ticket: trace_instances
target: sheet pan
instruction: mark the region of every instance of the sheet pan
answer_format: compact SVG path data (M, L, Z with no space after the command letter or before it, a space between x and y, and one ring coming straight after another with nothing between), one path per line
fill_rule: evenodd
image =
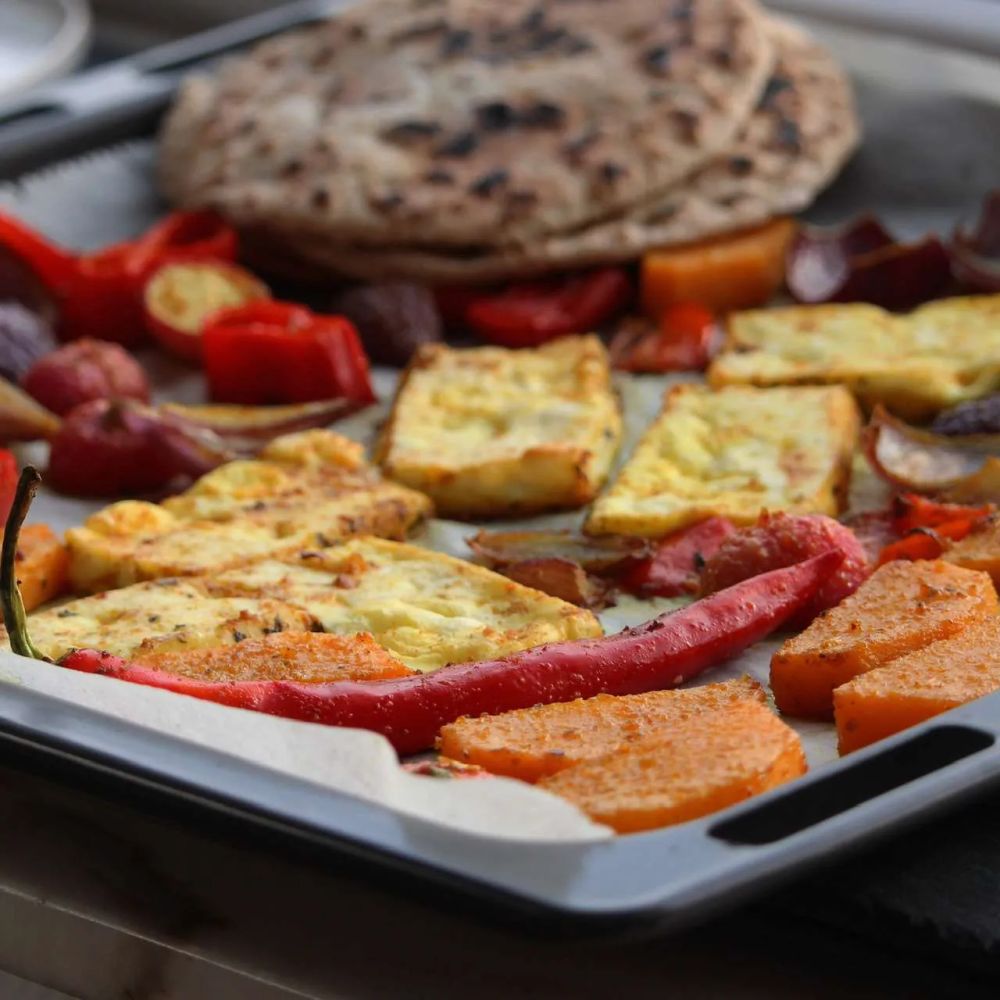
M208 715L192 726L191 702L165 693L137 690L99 678L74 677L6 655L0 671L0 743L139 789L217 809L335 850L357 853L499 905L542 916L610 925L633 920L673 927L769 886L810 864L862 845L1000 783L1000 695L983 700L839 762L829 726L807 724L800 729L814 770L809 777L726 813L673 829L613 839L549 797L511 782L483 782L501 791L466 791L478 783L436 783L409 777L401 780L367 733L350 749L332 731L239 713L240 722L219 726ZM868 137L859 156L810 214L823 222L873 207L903 235L948 228L994 186L1000 155L1000 70L989 61L892 39L820 27L819 32L855 74ZM151 182L153 104L120 117L114 138L128 141L79 161L58 162L58 157L81 148L68 139L47 146L48 167L24 176L16 148L5 144L0 166L21 179L0 190L0 203L73 245L94 246L138 231L161 209ZM628 428L623 455L656 408L666 381L648 377L621 381ZM92 507L46 494L34 514L60 527L79 522ZM158 361L156 381L164 396L197 399L198 381L180 368ZM420 542L462 556L470 526L435 521ZM643 619L663 608L626 599L602 616L608 630ZM772 644L763 644L716 673L713 679L749 672L764 677ZM338 426L360 440L369 440L380 414L373 410ZM854 502L861 507L877 502L877 485L863 474L857 477ZM376 379L383 399L390 393L395 373L382 370ZM563 515L532 521L565 525L576 519ZM524 821L510 822L515 799Z

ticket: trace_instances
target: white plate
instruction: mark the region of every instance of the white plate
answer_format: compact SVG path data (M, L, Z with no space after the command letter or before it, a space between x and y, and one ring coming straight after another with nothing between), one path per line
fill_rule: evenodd
M47 80L66 74L77 67L86 53L92 31L92 18L89 4L84 0L1 0L0 5L0 99L9 97Z

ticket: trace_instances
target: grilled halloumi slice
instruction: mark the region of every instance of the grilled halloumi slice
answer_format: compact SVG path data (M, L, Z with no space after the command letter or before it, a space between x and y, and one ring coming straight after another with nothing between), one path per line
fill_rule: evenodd
M71 557L71 583L77 592L88 593L167 576L191 576L222 570L297 547L323 547L352 534L369 533L400 539L432 512L428 497L386 480L361 461L360 446L328 431L312 431L277 439L255 460L230 462L204 476L186 492L159 505L138 501L123 501L107 507L66 533Z
M164 579L140 584L72 601L58 607L31 614L29 624L33 641L44 654L56 660L74 648L94 648L127 657L138 653L226 645L276 631L311 631L319 628L313 617L303 609L275 599L246 596L214 596L197 580Z
M327 631L339 633L370 632L377 641L410 667L427 672L449 663L493 658L542 643L601 635L601 627L592 613L512 581L478 565L421 547L370 537L353 538L326 550L304 551L283 559L263 561L205 581L212 594L261 594L307 609Z
M454 349L441 345L427 345L416 354L399 386L390 419L380 438L376 458L387 476L430 495L440 515L461 518L505 516L581 506L591 500L608 475L621 435L621 413L612 386L607 352L596 336L570 336L533 349L510 350L498 347Z
M146 652L228 644L268 632L320 630L348 635L365 632L409 666L428 672L449 663L493 658L546 642L601 635L601 628L593 613L531 589L484 568L444 554L378 538L362 536L323 550L308 550L207 577L149 581L81 599L30 616L29 627L37 646L54 660L75 647L96 647L124 657Z
M770 385L837 383L848 385L867 406L879 402L902 417L917 420L927 418L942 408L995 391L1000 385L1000 295L949 298L927 304L906 315L893 315L873 305L857 304L805 306L737 312L729 316L726 347L709 368L708 379L713 386L737 384Z
M715 391L696 385L680 385L668 392L661 414L643 436L618 478L593 506L585 530L593 534L620 533L654 538L714 515L724 516L740 524L752 523L764 509L835 514L841 508L847 492L852 457L859 427L858 409L849 391L842 387L730 387Z

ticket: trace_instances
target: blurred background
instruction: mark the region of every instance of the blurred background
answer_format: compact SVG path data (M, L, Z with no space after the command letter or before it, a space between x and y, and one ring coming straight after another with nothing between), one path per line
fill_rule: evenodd
M165 4L141 0L0 0L0 101L43 81L63 76L77 68L96 65L278 5L283 0L171 0ZM813 15L862 27L873 27L977 51L995 57L1000 48L1000 0L763 0L767 5L795 14Z
M173 0L167 3L149 3L142 0L0 0L0 100L48 80L63 76L74 70L126 56L158 44L279 5L282 0Z

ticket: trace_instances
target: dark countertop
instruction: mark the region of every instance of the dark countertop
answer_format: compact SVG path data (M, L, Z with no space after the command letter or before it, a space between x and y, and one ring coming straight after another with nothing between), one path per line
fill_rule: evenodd
M845 863L759 903L678 935L642 940L578 939L502 924L450 897L379 880L347 863L293 854L214 823L155 816L4 768L0 829L0 968L80 997L235 998L402 996L581 996L780 998L805 997L996 997L1000 965L1000 868L991 862L1000 846L1000 801L980 803L877 851ZM960 840L962 864L952 864Z

